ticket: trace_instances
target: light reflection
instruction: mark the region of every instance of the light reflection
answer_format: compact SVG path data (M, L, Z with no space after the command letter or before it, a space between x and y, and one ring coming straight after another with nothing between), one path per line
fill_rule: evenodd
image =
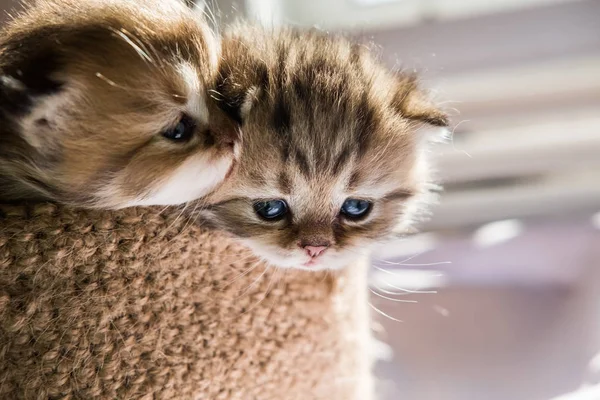
M497 221L481 226L473 235L473 240L476 246L481 247L491 247L506 242L519 236L524 231L524 224L519 220L511 219L509 220Z

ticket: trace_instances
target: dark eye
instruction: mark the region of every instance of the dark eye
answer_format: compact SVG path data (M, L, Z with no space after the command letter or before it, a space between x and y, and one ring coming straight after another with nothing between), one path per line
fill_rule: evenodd
M257 214L262 218L266 220L279 220L283 218L287 212L287 204L282 200L269 200L265 201L259 201L254 204L254 209Z
M174 142L188 142L192 137L196 129L196 124L194 120L188 116L184 115L175 126L163 132L162 131L162 136Z
M349 198L351 199L346 199L341 208L341 213L347 218L356 220L366 216L371 209L372 203L366 200L357 199L353 199Z

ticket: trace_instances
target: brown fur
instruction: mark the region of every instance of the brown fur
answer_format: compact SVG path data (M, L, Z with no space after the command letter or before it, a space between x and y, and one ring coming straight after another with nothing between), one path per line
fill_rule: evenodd
M202 20L177 0L160 1L107 0L44 0L35 2L16 18L5 30L0 41L0 181L3 188L0 200L43 198L77 205L114 208L138 204L153 204L153 194L161 190L178 171L193 165L216 182L221 182L233 160L232 143L237 132L235 127L206 97L206 84L215 77L218 45ZM181 70L181 64L190 66L199 83L196 94L208 110L208 115L194 115L197 131L190 143L172 143L159 134L176 124L186 110L190 89ZM167 204L183 202L202 195L218 183L203 184L204 174L196 174L190 190L198 195L190 198L168 199ZM166 202L160 198L155 204Z
M390 236L396 227L412 218L415 206L429 190L422 138L418 131L423 125L447 126L447 116L432 104L427 95L419 89L414 77L400 73L394 74L379 64L363 46L317 32L301 32L289 29L276 32L240 25L223 39L223 58L214 94L223 109L242 124L243 136L242 156L231 177L209 200L216 203L203 213L215 225L240 237L259 254L275 265L302 268L310 259L299 246L327 243L330 247L312 268L341 266L363 249ZM289 205L289 213L280 222L265 221L254 215L254 202L282 198ZM359 198L374 202L371 213L363 221L351 221L340 214L340 207L346 198Z
M433 105L412 76L387 70L363 46L317 32L303 32L290 29L272 32L242 24L225 34L220 61L205 25L176 0L165 3L147 0L140 4L131 0L89 0L81 4L76 0L43 0L11 24L0 47L1 88L0 109L4 122L0 137L0 182L9 189L2 195L10 200L36 195L68 203L96 207L120 207L144 204L170 204L191 200L186 188L199 186L196 198L221 185L201 203L210 205L202 214L210 223L237 236L274 265L298 267L313 261L301 247L330 246L312 267L343 265L364 249L389 237L398 226L407 227L430 188L422 135L418 132L424 125L447 126L447 116ZM160 131L175 123L197 93L207 115L196 116L201 127L190 144L176 145L161 138ZM290 210L284 219L275 222L259 219L253 208L256 201L284 199ZM339 213L343 202L351 197L373 203L370 213L362 220L352 220ZM233 154L231 143L236 124L243 125L240 161L231 169ZM230 179L219 185L231 170ZM208 91L213 99L201 98Z

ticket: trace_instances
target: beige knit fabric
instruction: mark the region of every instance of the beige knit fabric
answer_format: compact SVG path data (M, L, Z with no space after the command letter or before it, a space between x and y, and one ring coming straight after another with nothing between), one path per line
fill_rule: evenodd
M370 398L371 389L365 273L365 265L355 265L336 275L264 268L250 254L227 237L202 230L175 211L132 209L117 212L79 211L48 205L29 207L0 206L0 399L290 399L362 400Z

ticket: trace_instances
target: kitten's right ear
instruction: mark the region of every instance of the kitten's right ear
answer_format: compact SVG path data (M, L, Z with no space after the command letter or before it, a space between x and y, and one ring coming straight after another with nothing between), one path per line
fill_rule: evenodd
M416 76L412 75L400 75L397 81L397 86L392 101L392 107L403 117L415 122L429 125L437 127L449 127L449 116L443 111L436 106L428 94L423 89L419 87Z

